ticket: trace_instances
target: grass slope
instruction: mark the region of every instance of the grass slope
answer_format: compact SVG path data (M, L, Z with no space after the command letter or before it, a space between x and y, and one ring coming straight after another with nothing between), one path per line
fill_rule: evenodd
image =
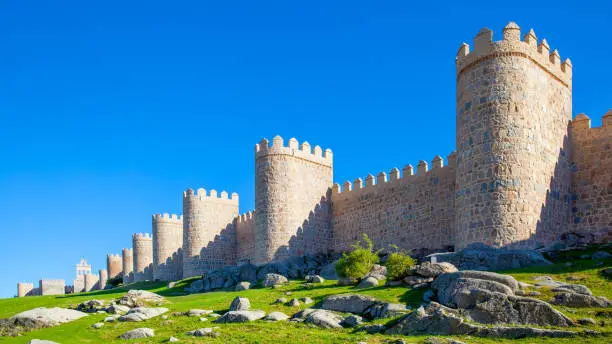
M312 288L304 288L299 280L277 289L259 288L238 292L222 291L190 295L183 295L183 288L194 279L183 281L170 290L164 283L138 283L111 290L61 296L45 296L5 299L0 299L0 318L6 318L22 311L37 307L68 307L90 299L110 300L120 297L129 289L145 289L161 294L169 300L169 317L166 321L159 317L140 323L108 323L100 330L93 329L91 325L104 319L106 314L94 314L68 324L27 333L19 337L0 337L0 343L25 343L34 338L52 340L62 344L77 343L164 343L171 335L179 338L183 343L355 343L362 341L369 343L382 343L391 338L401 338L410 343L422 343L427 336L417 337L370 335L350 329L328 330L289 322L269 323L260 321L244 324L215 324L210 321L201 322L198 317L174 316L170 312L181 312L194 308L211 309L218 313L226 312L230 303L237 295L249 298L253 309L261 309L267 312L280 311L292 316L299 308L273 304L277 298L284 297L288 299L309 296L317 303L330 295L352 292L370 295L382 300L405 303L414 308L421 304L422 291L403 287L377 287L358 291L351 287L335 285L335 281L330 281ZM502 272L514 276L517 280L531 283L534 276L547 275L564 282L569 277L581 279L573 282L586 285L597 295L612 298L612 283L598 272L603 268L612 266L612 260L605 261L604 265L596 266L596 262L589 260L576 260L571 256L572 265L561 262L549 267L520 269ZM467 343L502 343L506 342L521 343L601 343L612 341L612 311L601 309L574 309L556 307L573 320L589 316L597 321L597 325L580 327L604 332L604 337L585 337L561 339L531 338L516 340L491 339L463 336L452 337ZM152 338L128 341L117 339L120 334L137 327L149 327L155 329L156 336ZM197 339L184 335L187 331L219 325L220 337ZM552 296L551 291L541 287L539 298L548 302ZM384 319L376 322L383 323L391 319ZM302 305L299 309L310 307Z

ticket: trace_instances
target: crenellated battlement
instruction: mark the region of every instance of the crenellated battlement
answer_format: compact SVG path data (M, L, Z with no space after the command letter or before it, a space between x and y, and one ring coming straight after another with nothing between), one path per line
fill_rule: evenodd
M132 256L133 254L133 248L123 248L122 251L122 255L125 256Z
M144 241L148 241L152 240L152 237L150 233L134 233L132 236L134 240L136 240L140 241L140 240Z
M120 254L107 254L107 258L113 261L121 261L122 258Z
M219 193L215 189L211 189L209 193L203 188L199 188L194 193L194 189L188 188L183 194L184 199L189 198L193 200L205 201L225 203L238 204L239 200L239 196L235 192L231 194L231 198L228 198L228 194L225 190Z
M255 216L255 210L251 211L246 212L248 213L241 214L238 216L236 218L237 223L244 223L251 222L254 220Z
M481 29L474 39L473 50L470 50L470 45L463 43L459 48L456 59L457 73L457 77L478 63L495 57L504 56L517 56L528 58L570 89L572 88L572 64L569 58L562 62L559 52L555 49L551 51L551 48L545 38L539 42L532 28L521 40L521 34L519 26L515 22L510 22L503 30L503 38L499 41L493 41L493 31L487 28Z
M162 213L164 214L153 214L151 219L155 222L165 222L182 223L183 219L183 216L174 214Z
M442 157L438 155L433 158L430 170L427 161L421 160L417 166L417 173L414 175L414 168L409 164L402 169L403 173L401 176L399 168L393 168L388 175L384 172L379 172L376 177L369 173L365 180L365 186L361 178L357 178L353 183L346 181L341 185L336 182L332 187L332 194L340 194L348 192L367 192L383 186L389 184L410 182L416 179L424 176L428 176L432 173L437 173L450 167L454 168L456 165L456 153L453 152L447 156L448 165L444 165L444 161Z
M583 130L592 129L596 130L600 129L601 130L605 130L609 129L612 130L612 108L606 112L606 113L602 118L602 127L591 127L591 119L583 113L578 114L571 123L572 130Z
M255 145L255 151L256 159L260 157L272 155L288 155L326 166L331 167L333 162L333 154L330 148L323 150L320 146L316 145L312 149L310 144L306 141L301 144L294 138L289 139L288 144L285 146L283 138L277 135L272 141L272 146L266 138L263 138L259 143Z

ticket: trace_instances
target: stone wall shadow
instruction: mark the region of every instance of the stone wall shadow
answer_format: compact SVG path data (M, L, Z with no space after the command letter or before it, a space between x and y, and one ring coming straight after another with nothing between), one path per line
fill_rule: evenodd
M233 222L231 222L215 236L214 240L209 242L206 246L201 249L198 259L199 261L201 273L222 268L226 266L236 265L237 250L237 238L235 226Z
M511 244L506 246L507 248L530 249L549 247L557 243L565 242L569 238L577 234L572 232L571 210L577 196L574 193L572 179L572 166L570 126L568 122L568 130L566 135L564 136L563 145L559 150L553 175L549 181L544 203L541 206L539 218L535 229L529 238L517 241Z
M166 258L166 260L162 263L157 266L157 271L162 271L162 274L167 276L169 274L168 271L170 271L171 278L153 278L157 281L174 281L182 279L183 252L181 247L175 252L173 253L171 257Z
M280 246L275 253L273 260L277 261L296 256L315 255L325 255L331 252L333 237L331 226L331 189L329 189L324 197L323 195L320 200L310 212L308 217L304 219L302 226L295 229L295 234L292 235L287 245Z

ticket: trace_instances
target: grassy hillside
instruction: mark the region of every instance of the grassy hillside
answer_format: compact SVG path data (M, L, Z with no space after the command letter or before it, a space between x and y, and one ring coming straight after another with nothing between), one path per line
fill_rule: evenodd
M312 288L304 288L301 281L294 281L278 289L258 288L240 292L224 291L190 295L183 295L183 287L191 282L187 279L170 290L164 283L138 283L111 290L64 296L46 296L6 299L0 299L0 318L6 318L22 311L37 307L73 306L83 301L93 299L109 300L120 297L129 289L145 289L161 294L168 299L169 316L166 321L159 317L140 323L108 323L101 329L93 329L91 325L104 319L106 314L94 314L65 325L31 332L19 337L0 337L0 343L26 343L33 338L52 340L61 343L123 343L127 342L150 343L164 343L171 335L179 338L183 343L355 343L362 341L369 343L382 343L391 338L401 338L410 343L422 343L426 337L394 337L383 335L370 335L350 329L331 330L314 328L307 325L288 322L270 323L259 321L246 324L215 324L210 321L201 322L198 318L174 315L170 313L186 311L192 308L211 309L218 313L224 313L235 296L243 296L249 298L253 309L261 309L267 312L281 311L289 315L312 305L296 307L273 304L278 297L295 298L310 296L317 303L329 295L352 292L371 295L382 300L406 303L415 309L421 302L422 291L403 287L378 287L356 291L353 287L337 286L333 280ZM589 260L572 260L571 266L564 261L549 267L504 271L521 281L530 283L533 276L548 275L559 281L565 281L568 277L581 279L573 282L586 285L597 295L612 298L612 283L598 272L603 268L612 266L612 260L605 261L604 265L596 266L596 262ZM549 339L495 340L462 336L452 337L467 343L497 343L502 342L525 343L575 343L578 339L582 344L612 342L612 310L598 309L573 309L558 307L564 314L575 320L585 317L594 318L599 324L585 327L605 333L603 337L586 337L562 339ZM118 335L137 327L149 327L155 329L156 334L154 338L127 341L118 339ZM218 325L219 338L195 339L184 334L188 331ZM538 297L548 302L552 296L549 290L538 289L543 294ZM383 323L391 319L376 321ZM599 325L602 320L605 326Z

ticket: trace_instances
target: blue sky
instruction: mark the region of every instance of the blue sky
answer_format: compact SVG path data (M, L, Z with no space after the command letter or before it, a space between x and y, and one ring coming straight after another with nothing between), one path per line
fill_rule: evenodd
M585 112L600 126L602 116L612 105L611 29L612 7L603 3L577 6L568 1L541 2L523 8L489 2L448 5L439 2L283 1L145 1L101 1L5 1L0 6L0 298L15 295L16 281L36 281L40 278L74 278L74 266L83 255L97 269L104 268L106 255L131 246L131 232L151 232L151 214L160 212L181 213L182 190L192 186L240 193L241 213L254 208L254 144L264 137L292 137L334 150L335 180L339 183L441 155L445 157L455 148L455 54L462 41L470 42L481 27L488 26L499 40L502 28L511 20L518 22L524 34L530 27L574 64L574 114Z

